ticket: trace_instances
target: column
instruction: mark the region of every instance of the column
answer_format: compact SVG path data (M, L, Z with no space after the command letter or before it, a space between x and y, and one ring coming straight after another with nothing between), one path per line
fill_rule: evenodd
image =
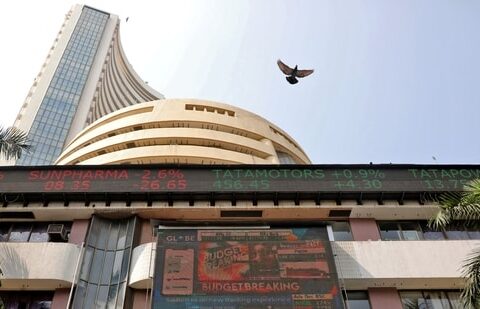
M400 297L396 288L368 288L370 304L372 309L382 309L386 308L391 309L401 309L403 308Z

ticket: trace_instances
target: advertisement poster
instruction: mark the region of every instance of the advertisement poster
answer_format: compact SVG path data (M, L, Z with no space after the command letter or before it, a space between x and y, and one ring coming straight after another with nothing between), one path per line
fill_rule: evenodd
M158 235L152 308L195 309L310 309L343 308L342 297L339 288L333 257L325 228L257 229L242 230L238 229L160 229Z

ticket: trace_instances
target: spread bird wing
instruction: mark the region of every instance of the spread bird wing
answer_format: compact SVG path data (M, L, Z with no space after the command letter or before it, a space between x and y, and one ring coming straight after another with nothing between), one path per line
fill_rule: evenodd
M280 69L283 73L287 75L291 75L293 73L293 69L289 67L285 64L279 59L278 61L277 59L277 63Z
M296 74L297 77L302 78L310 75L314 72L313 68L312 70L298 70Z

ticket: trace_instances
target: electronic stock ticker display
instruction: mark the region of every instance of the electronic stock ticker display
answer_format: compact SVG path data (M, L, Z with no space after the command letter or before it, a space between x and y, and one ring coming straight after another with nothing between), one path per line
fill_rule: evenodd
M313 165L293 167L270 166L210 167L171 167L159 166L117 167L113 166L105 167L90 166L78 168L41 168L21 167L17 169L10 168L0 169L0 193L61 192L67 193L74 192L96 193L101 192L251 192L393 192L404 191L427 192L461 191L466 183L473 179L480 178L480 168L464 166L447 166L443 167L427 166L396 166L392 167L376 166L330 166Z

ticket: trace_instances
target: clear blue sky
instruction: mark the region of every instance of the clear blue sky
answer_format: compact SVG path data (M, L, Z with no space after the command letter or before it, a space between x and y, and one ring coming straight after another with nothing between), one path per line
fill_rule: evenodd
M314 163L480 163L480 37L480 1L412 1L292 1L288 0L236 1L93 1L92 6L120 15L123 19L120 32L127 57L142 78L168 98L198 98L214 100L238 106L259 114L281 127L301 144ZM49 15L41 18L32 17L30 29L21 34L26 41L44 36L45 44L28 52L39 54L38 60L27 68L18 68L29 82L17 91L12 115L1 123L14 118L72 2L47 0L38 5L28 1L11 4L11 16L23 19L21 6L28 2ZM278 57L288 64L315 69L315 73L294 86L288 84L276 66ZM21 62L23 57L17 51L7 62ZM15 32L15 20L7 31L2 20L1 31ZM15 91L3 82L2 93ZM48 22L53 26L41 27ZM1 65L8 65L3 59Z

